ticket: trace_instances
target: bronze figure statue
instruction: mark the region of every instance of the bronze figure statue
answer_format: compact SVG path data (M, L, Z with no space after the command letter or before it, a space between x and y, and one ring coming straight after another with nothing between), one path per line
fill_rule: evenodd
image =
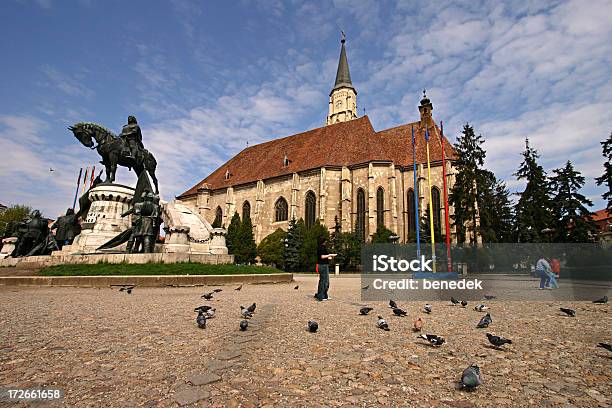
M131 235L128 241L127 248L127 253L150 253L154 252L154 247L158 232L159 226L160 209L156 195L150 192L146 192L143 196L143 200L137 203L129 210L123 213L122 216L126 216L133 213L132 222Z
M92 149L96 149L102 158L101 163L106 167L106 182L112 183L115 179L116 171L118 165L134 169L138 177L146 170L153 181L156 193L158 193L158 182L155 173L157 163L153 155L143 147L141 130L134 116L129 116L128 124L124 126L121 135L117 136L103 126L94 123L80 122L68 128L83 145Z
M78 221L78 217L72 208L69 208L64 216L60 216L50 228L51 231L56 230L55 237L57 244L60 250L65 245L71 245L74 239L81 231L81 227Z
M15 248L11 256L16 257L40 255L48 254L55 249L59 249L55 240L48 227L48 219L42 217L39 211L35 210L30 217L25 219L19 226L19 233Z

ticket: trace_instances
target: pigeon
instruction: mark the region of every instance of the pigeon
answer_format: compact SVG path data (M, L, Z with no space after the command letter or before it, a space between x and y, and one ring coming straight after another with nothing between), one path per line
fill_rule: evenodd
M458 300L453 297L452 296L450 300L453 305L459 304L460 303L459 300Z
M424 322L422 318L420 317L414 321L413 327L413 331L418 332L419 332L423 329L422 328Z
M208 292L210 293L206 293L201 296L201 298L203 298L207 300L211 300L213 297L213 292Z
M484 305L485 304L479 304L474 307L474 310L480 312L490 309L489 307Z
M129 294L131 294L132 290L136 287L134 286L124 286L126 287L122 287L118 290L121 291L125 291Z
M612 345L608 343L599 342L597 347L600 347L605 349L611 352L612 352Z
M466 300L462 300L461 302L461 306L464 307L466 307L468 303Z
M254 313L256 308L256 304L254 301L254 303L247 308L247 309L250 313Z
M222 291L222 289L218 288L216 289L214 289L213 292L217 293Z
M393 309L394 316L395 315L400 317L408 315L406 314L408 313L400 308L397 307Z
M204 312L207 319L209 319L214 318L216 310L215 308L211 308Z
M482 377L481 376L480 369L477 365L473 364L465 369L462 374L461 381L461 385L465 388L469 390L473 390L477 387L483 383Z
M362 307L360 310L360 314L362 315L366 315L371 311L374 309L371 307Z
M198 316L196 318L196 322L199 328L202 329L206 328L206 318L202 311L200 311L199 313L198 311Z
M313 333L317 332L318 328L318 324L317 322L313 320L309 320L308 323L308 328L309 332Z
M249 318L252 317L252 314L248 309L241 305L240 307L241 311L241 315L245 318Z
M498 348L504 345L505 344L512 344L512 341L501 336L497 336L490 333L486 333L486 335L488 339L491 344Z
M423 334L425 335L421 335L417 338L421 338L427 341L433 346L440 346L446 341L443 337L431 334Z
M492 319L490 314L488 313L484 316L483 316L477 325L478 328L486 328L492 323Z
M240 291L242 289L243 285L242 283L239 287L235 288L236 291Z
M369 284L367 285L363 287L362 286L362 290L366 290L369 289L370 284L369 286Z
M567 308L560 308L560 312L561 311L567 315L571 317L575 317L575 313L576 314L574 310Z
M201 311L205 313L206 312L211 309L214 309L210 306L206 305L201 305L203 306L196 307L194 310L194 312L198 312Z
M389 307L395 309L393 308L397 308L397 305L395 301L391 300L389 302Z
M496 299L496 296L490 295L484 295L484 299L487 300L491 300Z
M294 288L294 290L298 290L299 289L299 285L296 285Z
M424 312L428 314L432 312L432 305L428 304L425 304L424 307Z
M388 324L382 316L378 316L378 320L377 324L378 328L388 331L390 330Z
M593 303L600 304L607 304L608 300L608 296L607 295L599 299L593 301Z
M248 326L248 321L246 320L242 320L240 323L240 330L242 331L246 331Z

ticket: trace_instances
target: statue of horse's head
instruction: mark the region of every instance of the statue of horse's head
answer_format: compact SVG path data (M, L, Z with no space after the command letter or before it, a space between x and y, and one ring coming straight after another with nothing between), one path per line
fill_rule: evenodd
M90 148L94 146L93 138L94 136L94 129L86 123L76 123L74 126L69 126L68 129L73 132L74 136L85 146Z

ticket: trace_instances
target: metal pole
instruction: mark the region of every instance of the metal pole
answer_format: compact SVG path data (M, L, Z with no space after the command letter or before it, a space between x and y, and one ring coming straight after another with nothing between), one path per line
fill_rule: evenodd
M430 161L429 138L429 134L427 126L426 128L425 136L426 140L427 163L428 173L429 201L429 206L430 228L431 240L432 250L433 270L434 274L436 271L436 266L435 243L434 225L433 218L434 218L433 211L433 206L431 189L431 182Z
M416 144L415 140L414 129L411 125L412 136L413 156L413 164L414 186L414 190L415 212L415 228L416 232L417 254L417 258L421 259L420 258L420 226L418 202L419 202L418 196L419 196L418 186L417 179L416 151Z
M78 178L77 185L73 202L73 204L72 208L74 209L76 205L76 202L80 186L80 182L82 174L82 168L80 168L80 170Z
M451 273L452 265L451 254L450 237L451 233L450 229L449 214L449 207L447 185L446 165L445 158L444 134L443 131L443 123L441 120L440 125L440 140L442 152L443 176L444 202L445 200L445 225L446 235L447 257L447 271Z

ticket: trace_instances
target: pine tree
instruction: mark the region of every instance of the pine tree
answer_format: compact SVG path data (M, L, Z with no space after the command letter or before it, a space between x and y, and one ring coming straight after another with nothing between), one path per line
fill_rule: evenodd
M553 222L551 210L551 202L549 197L547 177L545 171L537 162L539 156L536 150L529 146L529 140L526 138L526 147L522 154L524 159L515 175L518 180L526 180L527 184L524 191L520 193L520 197L515 207L515 237L518 242L546 242L550 239L542 231L553 227Z
M458 241L465 242L467 232L470 243L475 243L478 232L476 225L478 216L477 206L480 189L484 182L484 176L482 168L486 154L481 146L484 142L482 135L476 136L472 127L467 123L454 146L457 156L454 166L457 170L454 187L450 190L449 203L455 208L455 213L452 217L456 228Z
M336 215L334 219L334 224L333 231L330 236L330 251L337 254L337 257L333 259L333 262L338 264L342 266L346 261L344 252L343 247L343 234L341 230L341 226Z
M239 255L237 257L237 252L239 252L241 243L240 241L241 221L239 216L237 212L235 212L228 227L226 237L226 244L229 253L235 255L235 261L240 264Z
M284 263L285 245L285 240L287 236L286 232L279 227L277 230L263 239L257 247L257 254L263 264L272 265L278 268L282 268Z
M317 262L316 254L319 240L321 237L324 241L328 241L329 237L329 232L326 226L325 226L317 219L311 227L307 229L303 247L303 259L302 264L305 270L314 270Z
M239 235L239 247L240 263L250 264L255 262L255 259L257 255L257 248L254 237L253 230L253 226L250 217L246 217L242 222L240 226Z
M607 201L607 206L608 214L612 215L612 131L607 140L601 142L603 155L606 160L604 163L604 172L601 177L596 178L597 185L604 185L608 188L602 195L603 199Z
M574 243L587 242L592 242L596 232L596 227L591 217L591 212L585 207L593 205L591 201L578 191L584 186L585 179L578 171L574 170L572 163L568 160L565 167L553 170L554 176L550 178L550 187L552 195L553 208L553 212L555 220L554 234L556 242L570 242Z
M479 190L479 196L478 201L479 205L480 223L479 231L484 242L512 242L512 224L513 218L512 209L512 205L509 198L509 192L504 183L498 180L492 172L483 169L483 181L482 186Z
M395 236L395 234L390 230L383 225L384 224L379 224L376 231L372 236L372 243L392 243L391 236Z
M304 239L304 233L303 220L301 224L294 219L296 218L292 218L289 223L285 245L284 262L285 269L288 271L298 271L301 266L301 255Z
M427 207L419 225L420 229L420 243L431 244L431 235L430 212L429 207ZM434 224L434 234L435 242L439 243L443 243L443 238L441 232L435 228Z

